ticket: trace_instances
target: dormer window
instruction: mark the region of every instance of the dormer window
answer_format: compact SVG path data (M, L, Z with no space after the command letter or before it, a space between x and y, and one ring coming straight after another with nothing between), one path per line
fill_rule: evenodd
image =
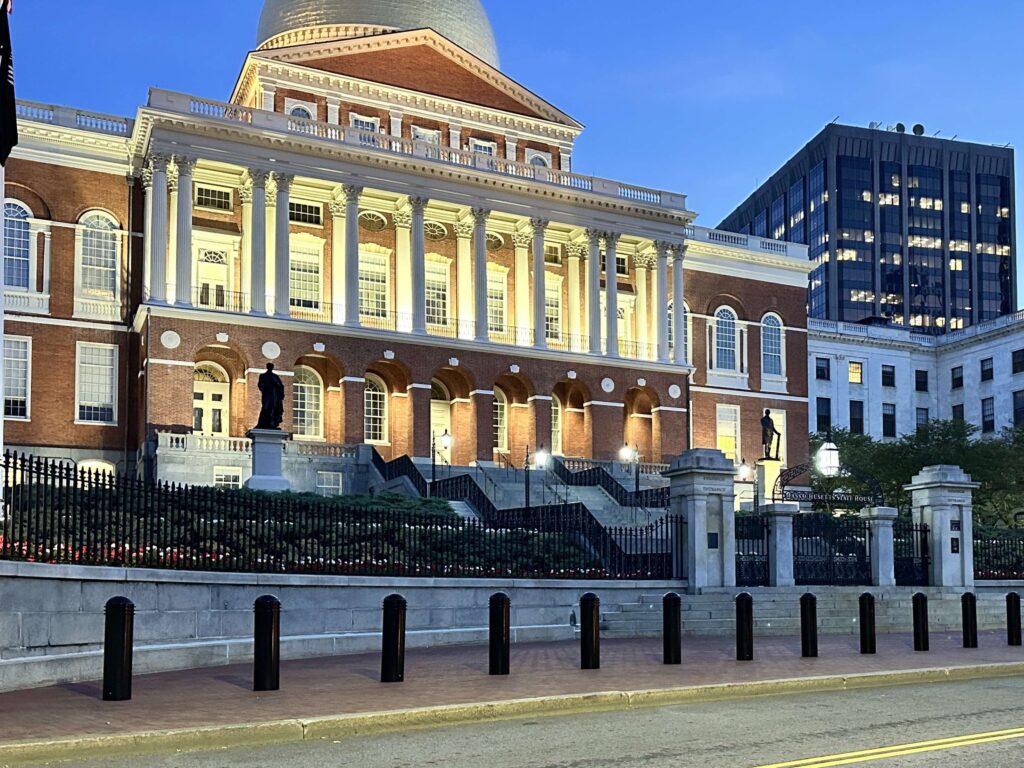
M380 118L364 116L352 113L350 119L351 126L362 131L378 133L380 125Z
M412 128L412 136L413 140L435 145L440 145L441 141L441 132L438 130L428 129L413 125Z
M309 109L303 106L296 106L291 109L289 114L293 117L304 119L312 119L312 115L309 110Z
M498 143L471 138L469 144L469 148L471 152L483 154L490 156L495 156L497 153L497 144Z
M548 168L552 168L552 157L551 153L529 148L525 150L525 159L528 164L539 167Z

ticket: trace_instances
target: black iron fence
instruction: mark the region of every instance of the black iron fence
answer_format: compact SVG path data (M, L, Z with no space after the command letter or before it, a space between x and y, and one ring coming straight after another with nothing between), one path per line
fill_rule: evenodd
M0 559L54 563L221 571L398 576L661 579L672 576L674 547L682 522L670 517L643 528L593 530L594 519L568 507L538 508L529 515L495 513L483 521L464 520L446 512L416 512L347 506L334 500L302 495L267 495L247 491L150 483L126 477L77 470L66 463L8 454L4 458L3 518L0 522Z
M974 574L977 580L1024 579L1024 530L975 526L973 533Z
M868 521L857 517L837 517L827 513L815 513L795 515L793 522L794 577L797 585L867 585L871 583L870 538L870 525Z
M906 520L897 520L894 524L894 567L896 584L900 586L927 586L929 582L930 556L929 547L929 527L924 524L916 524Z
M756 515L736 515L735 520L736 554L736 582L738 586L769 586L769 541L770 524L768 516Z

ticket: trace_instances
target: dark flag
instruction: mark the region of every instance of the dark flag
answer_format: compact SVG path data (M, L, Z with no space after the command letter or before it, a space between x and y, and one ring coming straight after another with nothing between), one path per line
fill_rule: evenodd
M10 0L0 0L0 165L4 165L18 141L17 122L14 83L14 72L9 20Z

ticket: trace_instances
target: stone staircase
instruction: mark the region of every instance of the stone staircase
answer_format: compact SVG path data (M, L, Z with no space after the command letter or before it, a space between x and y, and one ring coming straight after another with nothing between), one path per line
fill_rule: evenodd
M859 634L859 595L867 590L876 596L876 631L880 634L912 631L912 595L920 590L929 596L929 631L961 631L961 592L934 588L799 587L794 588L744 588L710 591L700 595L681 594L683 633L691 635L732 635L735 631L735 595L745 590L752 595L754 603L755 634L797 635L800 631L799 597L808 591L816 594L818 627L822 634ZM602 634L611 637L661 636L662 631L662 594L642 594L639 602L622 604L601 613ZM977 596L978 629L999 629L1005 627L1005 599L1002 594L979 592Z

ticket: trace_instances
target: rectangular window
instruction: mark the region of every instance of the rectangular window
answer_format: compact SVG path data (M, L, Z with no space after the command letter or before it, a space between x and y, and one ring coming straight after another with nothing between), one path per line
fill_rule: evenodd
M926 425L929 420L929 408L920 408L920 407L916 409L916 423L917 427L921 427Z
M963 387L963 366L956 366L951 369L951 389L959 389Z
M982 433L991 433L995 431L995 417L994 398L983 398L981 403L982 419Z
M882 429L883 437L888 438L894 438L897 436L896 423L896 405L893 403L882 403Z
M412 140L440 146L441 140L441 134L439 130L424 128L414 125L412 127Z
M1012 373L1016 374L1024 372L1024 349L1012 351Z
M832 430L832 418L831 399L826 397L818 397L816 400L816 428L818 433L826 433Z
M388 257L382 254L372 253L361 253L359 271L359 302L361 315L370 318L386 318L388 314Z
M545 331L546 339L550 341L560 341L562 336L561 307L562 302L561 289L561 282L548 278L545 282Z
M919 369L915 371L915 391L920 392L929 392L929 380L928 371Z
M379 118L362 116L351 112L350 118L351 126L360 130L375 133L379 131L380 122Z
M82 233L82 263L81 286L83 294L91 296L112 297L116 295L118 266L119 237L115 233L94 228L86 228Z
M323 222L322 206L318 204L314 204L293 202L289 202L289 220L293 223L317 226L321 226Z
M196 207L211 209L219 211L232 211L232 195L230 190L220 189L202 186L197 185L195 203Z
M864 435L864 402L859 400L851 400L849 403L850 416L849 421L849 429L852 434L860 435Z
M112 424L116 424L116 390L117 348L113 346L79 342L77 349L77 375L76 379L77 401L77 420L81 422Z
M1019 427L1024 426L1024 390L1022 390L1013 392L1013 421L1014 427Z
M289 271L289 286L290 306L297 309L319 311L321 304L321 273L320 268L321 252L318 247L293 244L291 248Z
M470 151L483 154L490 156L495 156L497 153L497 146L495 142L484 141L477 139L470 139Z
M544 254L545 262L549 264L560 265L562 261L561 256L561 249L559 245L553 244L546 244L544 247Z
M716 443L717 449L721 451L737 466L740 462L740 406L728 405L717 405L717 420Z
M240 468L236 467L215 467L214 472L213 483L214 487L224 489L240 489L242 486L242 473Z
M316 479L316 491L318 495L331 497L342 496L342 483L343 473L336 471L318 471Z
M952 420L962 422L965 420L964 411L964 404L953 404L951 411L951 416Z
M863 362L851 361L849 364L849 371L848 382L851 384L863 384Z
M980 377L982 382L992 380L994 375L993 358L985 358L980 361Z
M7 336L4 340L4 374L3 378L4 390L4 417L15 419L30 419L29 405L30 391L31 339Z
M896 387L895 367L890 365L883 365L881 369L881 382L883 387Z
M818 357L815 362L815 376L817 380L830 381L830 359Z
M487 276L487 293L488 331L492 334L503 334L506 330L506 301L507 279L505 272L495 269L489 269Z
M429 259L426 264L425 294L426 322L431 325L447 327L449 314L449 266L447 262L434 259Z

